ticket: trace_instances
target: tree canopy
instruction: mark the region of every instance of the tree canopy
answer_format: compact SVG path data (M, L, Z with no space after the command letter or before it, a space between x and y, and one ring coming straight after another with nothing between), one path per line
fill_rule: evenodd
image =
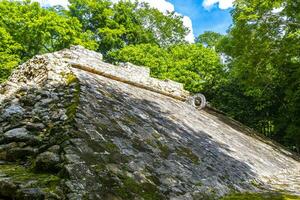
M196 39L196 43L201 43L207 47L209 48L213 48L217 47L217 46L222 38L223 38L223 35L222 34L210 31L205 31L203 34L199 35Z
M108 0L70 0L70 15L77 18L83 25L83 31L89 30L93 32L95 39L99 45L98 50L104 54L111 49L119 49L127 45L146 43L156 44L162 46L166 46L183 42L188 30L183 26L182 17L177 15L173 12L165 14L162 13L156 9L150 8L148 4L126 1L120 1L114 4Z
M233 20L233 25L228 35L220 41L219 45L220 49L230 57L230 79L239 84L239 86L242 98L253 105L253 112L247 112L249 118L242 121L246 123L280 142L293 147L299 151L300 143L300 123L299 113L300 99L299 95L300 91L300 30L300 17L299 13L300 5L300 1L284 0L241 0L236 2L235 8L232 12ZM237 102L241 102L238 97ZM235 116L237 114L230 112Z
M15 42L12 38L12 37L4 28L0 27L0 70L0 83L6 79L10 74L12 69L20 62L20 58L19 53L21 51L22 47L21 45Z
M55 51L71 45L72 44L80 44L92 49L96 47L96 43L92 40L87 32L81 32L81 25L77 19L73 17L62 16L53 11L42 8L38 3L31 3L28 1L5 1L0 1L0 25L4 30L11 35L12 39L22 46L20 54L21 59L27 59L37 54Z
M201 45L191 44L184 44L174 45L167 48L160 48L160 46L149 44L134 45L127 46L119 50L109 52L109 58L114 61L130 62L138 65L150 67L152 76L162 79L169 79L183 83L184 83L186 89L195 93L202 91L205 89L217 87L218 83L221 79L222 69L219 56L212 50L206 48Z
M127 45L148 43L165 47L176 43L184 43L184 39L189 30L183 26L182 17L177 15L173 12L164 14L155 9L151 8L146 4L132 3L128 1L123 1L113 4L107 0L70 0L70 4L69 11L60 6L42 8L37 2L23 1L18 1L0 0L0 22L1 40L0 44L1 52L1 67L0 80L4 80L10 73L11 69L35 55L59 50L74 45L79 44L93 50L97 50L105 55L110 50L115 49L119 49Z

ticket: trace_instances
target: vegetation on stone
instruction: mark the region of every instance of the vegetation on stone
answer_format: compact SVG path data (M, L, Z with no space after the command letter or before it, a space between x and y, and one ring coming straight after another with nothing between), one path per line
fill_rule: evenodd
M189 159L195 164L199 164L199 160L198 156L193 153L191 149L184 147L180 147L176 149L176 153L180 156L181 156L185 157Z
M20 196L24 195L18 185L21 184L28 184L21 187L22 188L40 188L41 194L43 196L48 195L49 198L54 197L61 194L57 187L59 184L61 179L57 176L52 174L46 173L37 173L30 169L21 166L16 164L0 164L0 173L1 177L0 182L0 190L0 196L5 198L8 193L14 198L25 198ZM11 187L10 191L5 191L5 188L7 188L4 183L6 180L5 178L10 181Z
M223 200L299 200L300 198L299 196L294 196L285 194L275 193L260 193L256 194L252 193L238 193L234 194L231 194L226 196L220 199Z

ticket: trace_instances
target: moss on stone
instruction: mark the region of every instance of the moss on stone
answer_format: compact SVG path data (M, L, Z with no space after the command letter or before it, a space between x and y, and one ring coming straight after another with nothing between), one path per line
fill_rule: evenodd
M66 82L68 86L69 85L73 83L77 82L77 77L72 73L68 73L65 78L66 78Z
M59 74L64 78L67 85L69 85L73 83L77 82L77 78L75 74L71 73L60 72L62 73Z
M144 141L146 142L145 143L153 147L154 148L158 148L160 151L160 156L163 158L167 159L170 154L172 153L172 151L166 144L162 144L159 140L154 140L148 139Z
M227 173L227 171L225 175L221 175L219 176L220 180L224 181L224 182L230 179L230 177Z
M157 132L156 131L152 133L152 136L157 139L158 139L162 136Z
M110 172L105 175L106 176L101 177L104 193L106 195L118 197L121 199L136 199L153 200L157 200L164 199L164 197L156 186L148 182L140 183L131 177L119 174L117 175Z
M132 144L133 148L135 148L137 150L141 152L145 152L147 151L146 144L138 138L134 138L133 140L132 138Z
M168 146L159 142L158 143L158 147L160 150L161 151L160 154L163 158L167 159L168 157L171 153L171 152Z
M150 175L152 176L146 176L147 180L148 179L156 185L160 185L161 183L158 177L154 175Z
M250 182L254 187L263 189L263 185L255 180L251 180Z
M230 194L220 199L221 200L300 200L300 196L296 196L279 193L232 193L234 194Z
M198 156L193 153L191 149L184 147L178 147L180 148L176 148L176 153L180 156L181 156L185 157L189 159L195 164L199 164L199 160Z
M91 166L94 171L98 173L105 172L103 171L107 170L107 168L105 164L103 163L99 163L99 164Z
M65 127L60 125L55 125L57 126L54 126L48 129L47 130L45 135L48 135L53 138L51 139L56 139L54 140L56 144L60 144L69 139L70 139L70 136L69 136L67 131L65 130L69 127Z
M15 95L19 98L23 97L24 96L27 94L24 90L18 90Z
M135 117L136 116L131 115L127 115L125 116L121 119L125 122L127 123L125 124L131 125L132 124L136 124L137 120Z
M199 187L203 186L203 183L201 181L199 181L194 185Z
M0 86L0 94L5 94L6 90L6 89L7 88L3 87ZM1 84L1 78L0 80L0 84Z
M73 96L71 102L66 108L66 114L68 117L69 121L73 120L75 116L77 109L79 105L80 99L80 86L79 81L75 75L68 75L66 76L70 78L67 78L67 80L67 84L76 83L75 86ZM70 82L68 82L68 81L72 81Z
M32 171L33 170L18 165L12 164L7 164L5 165L0 165L0 173L5 175L9 177L13 182L18 183L25 183L32 182L32 184L30 184L30 187L37 187L41 188L44 192L49 193L55 193L58 185L59 185L61 178L52 174L46 173L36 173Z
M105 150L111 153L118 152L119 152L119 148L112 142L105 142L104 145L103 144Z
M129 159L127 158L129 157L121 153L119 147L112 142L108 141L104 142L100 143L102 144L97 144L97 151L103 152L107 152L107 154L103 154L102 158L104 163L108 163L119 164L127 163ZM90 142L89 144L91 144Z
M69 73L61 72L60 74L65 80L66 85L71 87L72 83L73 84L75 85L74 90L75 88L72 99L70 102L72 102L66 106L66 113L70 121L71 120L74 118L74 117L76 113L77 108L79 104L80 90L80 86L79 81L77 77L74 73ZM70 91L69 88L67 88L66 91L67 95Z
M127 170L125 165L120 165L122 163L126 163L126 156L121 154L119 148L114 143L110 142L105 142L102 146L109 154L105 155L110 159L104 162L107 164L102 164L93 166L93 168L97 173L101 181L103 192L103 199L135 199L154 200L165 199L155 184L159 183L159 179L155 177L149 177L150 182L140 182L136 181L133 177L127 175L128 168ZM119 165L119 170L116 171L112 170L108 167L108 163L115 163Z

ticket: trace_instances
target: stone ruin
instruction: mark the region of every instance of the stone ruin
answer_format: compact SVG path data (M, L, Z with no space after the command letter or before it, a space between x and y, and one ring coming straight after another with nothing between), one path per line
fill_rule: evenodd
M150 200L161 199L184 200L217 199L231 192L282 192L300 195L300 166L299 157L250 129L208 107L200 110L195 100L204 98L199 94L188 103L190 95L179 83L154 79L149 76L149 69L135 66L127 63L120 66L115 66L102 61L102 55L79 46L75 46L51 54L39 55L19 66L7 81L0 88L0 199L108 199L106 200L139 199Z

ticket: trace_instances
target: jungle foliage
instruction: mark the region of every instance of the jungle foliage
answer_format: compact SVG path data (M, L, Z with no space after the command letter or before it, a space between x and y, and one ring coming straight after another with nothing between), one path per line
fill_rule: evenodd
M216 47L217 51L225 53L229 58L228 67L230 73L227 79L228 83L222 86L223 89L218 92L218 99L215 99L215 105L239 120L254 128L260 132L293 149L300 152L300 40L300 2L291 0L240 0L235 2L235 7L232 12L233 20L233 25L228 34L220 40Z
M161 79L170 79L184 84L186 90L194 93L208 91L211 89L213 90L219 86L223 76L223 67L220 62L218 54L212 50L207 48L200 44L181 44L169 46L168 48L161 48L158 46L150 44L142 44L138 45L130 45L116 51L110 51L108 54L108 60L115 62L130 62L142 66L146 66L150 67L152 76Z

